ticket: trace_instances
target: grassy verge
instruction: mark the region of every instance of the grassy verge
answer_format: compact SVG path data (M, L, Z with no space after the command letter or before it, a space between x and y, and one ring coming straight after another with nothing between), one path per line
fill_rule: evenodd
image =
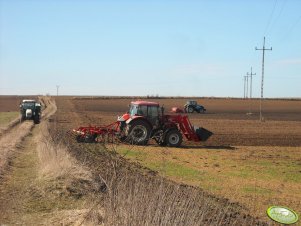
M147 147L136 147L122 146L116 150L128 159L139 163L153 170L157 171L162 175L176 181L200 187L205 190L215 195L222 196L241 203L248 208L248 211L254 211L256 215L262 218L266 218L265 211L271 205L282 205L291 207L301 214L301 150L297 147L239 147L233 150L223 149L208 149L204 148L186 149L173 148Z
M89 172L83 169L81 165L77 165L62 146L53 143L48 139L49 135L44 122L36 126L33 130L18 147L11 162L9 170L0 184L0 222L4 224L10 224L15 225L19 224L26 225L34 225L38 224L45 225L78 225L88 223L92 225L102 225L99 220L102 213L100 208L98 208L98 202L93 201L97 195L97 188L93 181ZM96 208L96 211L90 207Z
M19 112L0 112L0 127L6 126L7 125L13 120L19 116Z

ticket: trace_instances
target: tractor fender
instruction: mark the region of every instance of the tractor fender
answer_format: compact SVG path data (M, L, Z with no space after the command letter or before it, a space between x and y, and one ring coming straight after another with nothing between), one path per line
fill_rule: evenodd
M138 120L142 120L148 123L151 128L153 127L151 124L145 117L141 116L134 116L130 117L127 121L126 119L126 124L128 124L128 125L132 123L134 121Z
M126 114L122 114L124 115L118 117L117 121L123 122L128 120L129 118L130 120L130 116L127 112Z

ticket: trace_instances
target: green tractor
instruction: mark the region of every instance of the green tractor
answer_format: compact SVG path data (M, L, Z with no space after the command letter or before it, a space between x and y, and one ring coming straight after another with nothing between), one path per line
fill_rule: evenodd
M33 120L35 124L38 124L40 122L41 112L41 104L38 102L34 100L22 100L20 107L21 121L28 120Z

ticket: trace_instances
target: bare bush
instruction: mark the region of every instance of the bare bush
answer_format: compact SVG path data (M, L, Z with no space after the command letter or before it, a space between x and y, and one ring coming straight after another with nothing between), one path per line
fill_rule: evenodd
M99 183L103 185L104 198L99 200L105 210L104 219L104 223L108 225L267 225L249 215L242 213L242 207L236 203L232 203L226 199L212 196L198 188L183 184L179 184L162 177L158 176L155 172L145 169L139 165L134 165L128 162L116 153L116 144L105 145L97 144L80 144L70 143L70 151L79 159L83 159L90 165L94 175L98 173L99 179Z
M54 101L52 99L43 101L48 103L46 110L44 112L44 119L40 124L38 130L38 134L35 139L39 161L39 179L40 183L38 189L40 194L55 200L59 203L62 196L66 198L82 199L83 203L75 209L65 210L58 210L51 213L49 217L45 219L45 224L80 225L98 225L102 223L103 219L103 210L99 208L97 198L99 187L95 181L91 172L88 168L74 159L70 154L68 150L68 144L60 142L62 136L59 132L50 134L49 122L48 118L56 111L56 106ZM63 197L62 202L66 202ZM91 206L97 207L92 209Z
M240 205L232 203L225 199L214 197L197 188L182 184L178 184L158 176L154 176L144 175L139 172L123 170L122 165L118 165L112 170L115 171L107 181L108 186L104 204L105 210L105 223L112 225L266 225L251 216L240 213Z

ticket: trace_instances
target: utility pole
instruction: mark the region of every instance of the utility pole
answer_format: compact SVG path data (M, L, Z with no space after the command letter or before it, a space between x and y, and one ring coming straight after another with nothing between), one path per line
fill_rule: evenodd
M246 87L247 87L246 90L246 97L248 100L248 94L249 80L249 76L246 75L247 84Z
M257 74L255 72L253 75L252 70L252 66L251 68L251 72L250 75L247 71L247 76L251 77L250 78L250 97L252 100L252 76Z
M59 87L61 86L57 85L56 84L57 93L57 97L59 93Z
M251 108L252 94L252 76L257 74L255 73L254 75L252 72L252 66L251 68L251 72L250 75L247 71L247 76L250 77L250 95L249 108L249 112L246 114L251 115L252 113Z
M266 49L265 46L265 38L264 36L263 47L262 49L257 49L259 48L255 47L255 50L261 50L263 54L262 57L262 72L261 87L261 91L260 106L260 121L262 121L263 120L262 115L262 105L263 93L264 77L264 61L265 51L268 50L272 51L272 46L270 49Z
M246 82L246 76L242 76L244 77L244 98L245 100L245 96Z
M244 76L244 99L246 99L248 95L248 76Z

